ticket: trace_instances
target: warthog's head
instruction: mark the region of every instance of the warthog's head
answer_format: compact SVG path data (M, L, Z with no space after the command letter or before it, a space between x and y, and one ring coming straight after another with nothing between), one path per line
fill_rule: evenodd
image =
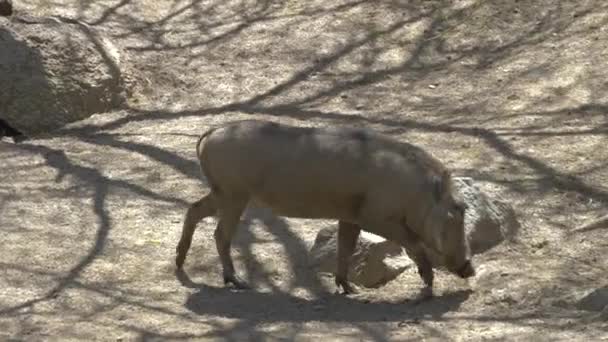
M467 278L475 275L475 271L471 261L471 257L470 248L466 237L464 221L466 206L460 194L453 189L451 175L446 171L440 179L438 178L433 181L433 196L435 200L431 211L426 220L426 230L432 234L435 250L439 252L442 264L451 272L462 278Z

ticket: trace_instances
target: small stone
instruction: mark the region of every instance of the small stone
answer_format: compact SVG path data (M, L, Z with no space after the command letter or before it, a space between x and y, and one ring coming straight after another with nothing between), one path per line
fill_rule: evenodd
M398 323L398 327L404 327L408 325L415 325L420 324L420 320L417 318L412 318L414 319L410 319L402 321Z
M590 311L601 312L605 311L608 306L608 286L606 287L600 288L588 291L586 293L583 297L577 301L576 307L581 310Z
M608 321L608 305L606 305L603 310L599 313L597 318L603 321Z
M541 249L547 246L550 243L546 240L542 240L544 241L537 242L532 244L532 248L533 247L537 249Z

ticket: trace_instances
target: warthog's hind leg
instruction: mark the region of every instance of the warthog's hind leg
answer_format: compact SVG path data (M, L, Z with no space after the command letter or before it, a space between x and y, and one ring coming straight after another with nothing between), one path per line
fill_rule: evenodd
M198 222L204 218L216 214L216 207L211 192L191 205L188 209L185 216L181 237L176 249L176 265L178 269L182 268L188 251L191 245L192 237Z
M357 293L351 285L348 280L348 271L350 259L355 249L361 228L357 225L343 221L339 221L337 254L337 270L335 280L335 285L342 288L345 294Z
M232 283L236 289L245 289L249 288L246 282L241 279L236 274L231 255L231 243L240 221L240 218L248 202L248 198L241 196L235 196L228 198L220 198L219 215L219 219L217 227L214 234L217 249L222 266L223 272L223 279L225 284Z

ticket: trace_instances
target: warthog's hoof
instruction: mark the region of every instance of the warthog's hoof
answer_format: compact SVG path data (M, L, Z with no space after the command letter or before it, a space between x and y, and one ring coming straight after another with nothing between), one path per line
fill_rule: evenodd
M224 276L224 284L227 285L232 284L235 289L244 290L252 289L251 288L246 282L239 277L235 275L226 275L228 276Z
M356 294L359 292L356 287L354 287L351 283L346 280L335 278L335 283L338 288L338 291L341 287L344 295Z
M462 267L456 271L456 274L461 278L466 279L471 277L475 275L475 270L470 260L469 259Z
M422 288L416 300L418 302L420 302L425 301L430 299L434 296L433 292L433 288L429 286L425 286L427 287Z

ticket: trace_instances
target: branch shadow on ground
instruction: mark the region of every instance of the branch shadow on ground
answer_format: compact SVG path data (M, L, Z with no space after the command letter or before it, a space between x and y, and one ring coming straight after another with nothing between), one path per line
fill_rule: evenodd
M22 144L17 146L22 151L41 155L45 160L47 165L58 172L54 182L59 182L66 176L72 176L88 190L92 192L93 204L92 210L98 221L95 238L91 247L86 253L67 273L56 279L56 285L41 296L13 306L0 309L0 315L8 315L35 304L55 297L67 287L74 283L84 269L92 263L105 248L109 233L112 228L112 222L106 206L106 199L111 188L123 188L144 197L160 201L172 203L184 203L180 199L162 195L122 180L115 180L107 178L94 168L82 166L74 163L66 156L65 152L40 145Z
M445 313L456 310L470 296L471 292L462 290L444 294L433 298L425 302L419 302L412 300L411 303L372 302L338 294L327 294L323 297L316 299L302 299L285 293L269 292L257 292L253 290L233 290L226 288L210 286L193 282L186 273L177 271L176 276L184 286L199 289L196 293L189 296L185 304L188 309L200 315L211 315L242 319L254 324L270 322L308 321L321 319L328 322L373 322L400 321L408 319L440 319ZM288 312L297 312L297 316L291 318ZM235 301L241 305L235 306Z
M151 110L128 108L132 114L104 125L61 129L57 133L73 136L89 143L132 152L145 156L170 167L187 178L199 178L198 165L173 153L151 145L127 141L120 141L106 132L137 121L153 123L160 120L177 120L188 117L203 117L233 112L301 120L321 120L334 124L361 124L379 126L395 135L411 131L433 133L454 133L477 138L506 159L533 170L541 192L555 188L565 191L573 191L585 197L604 202L608 202L608 193L585 182L578 177L561 172L547 163L518 150L506 140L505 136L607 134L605 125L588 130L543 132L528 131L497 133L494 129L474 128L474 119L468 120L461 125L406 118L378 117L312 108L319 100L332 98L345 91L372 85L387 77L398 76L409 78L423 77L433 71L451 66L470 56L480 56L479 69L487 68L525 47L543 42L551 34L563 32L569 25L550 28L550 17L541 18L539 25L502 45L459 50L449 49L436 37L444 27L441 21L441 9L404 19L383 30L371 31L364 38L352 39L350 43L300 70L296 70L284 82L255 94L248 99L219 106L181 111L170 111L162 108ZM177 275L184 285L199 290L187 298L186 307L198 315L213 315L243 320L236 329L253 330L261 323L290 321L299 322L322 319L331 322L375 322L394 321L428 317L440 317L447 312L457 309L469 296L462 293L450 294L436 299L442 305L414 308L410 305L390 303L368 303L353 298L336 296L310 300L298 298L276 288L272 293L236 292L195 283L181 275ZM287 91L305 82L310 74L323 71L360 47L399 30L407 23L421 17L432 20L428 31L417 40L411 58L397 67L373 71L364 71L354 76L354 80L339 81L330 88L292 100L286 104L267 104L267 100L283 96ZM38 301L48 299L69 284L103 248L111 224L104 202L110 187L123 187L148 198L173 202L178 200L124 182L107 179L96 170L75 165L61 153L44 147L32 147L26 145L25 150L46 156L49 167L57 169L60 174L68 174L87 179L88 186L94 189L94 212L99 218L98 231L94 245L84 258L68 272L55 288ZM269 218L262 212L255 212L244 221L259 218L286 248L292 266L297 264L298 254L306 252L303 242L289 232L284 221ZM128 34L149 34L150 47L160 44L159 51L176 49L158 37L171 30L162 26L190 8L194 8L201 3L194 1L155 22L133 24L137 29ZM251 24L270 19L267 5L262 4L260 16L248 18L228 34L193 42L183 48L220 42L237 36ZM429 44L436 44L437 50L457 54L453 59L439 63L426 63L420 56L431 48ZM607 112L608 107L605 103L591 101L573 110ZM454 108L446 113L477 111L482 112L488 110L482 102ZM255 238L243 226L244 238L240 246L247 258L256 259L247 244ZM122 1L102 15L94 24L101 24L104 20L117 16L118 10L131 2ZM317 280L302 279L303 274L297 272L293 286L317 287ZM449 19L458 20L466 16L467 11L453 11ZM535 114L561 117L564 113L552 111ZM515 188L517 180L501 183L508 187ZM271 279L258 279L268 285L272 285ZM259 268L260 262L252 262L250 266ZM295 317L288 317L286 313L296 311ZM2 314L14 312L20 308L12 308ZM500 182L489 175L487 181ZM268 312L260 312L261 308L268 308ZM526 111L514 115L528 115ZM250 268L248 274L257 272ZM235 307L234 302L243 303Z

